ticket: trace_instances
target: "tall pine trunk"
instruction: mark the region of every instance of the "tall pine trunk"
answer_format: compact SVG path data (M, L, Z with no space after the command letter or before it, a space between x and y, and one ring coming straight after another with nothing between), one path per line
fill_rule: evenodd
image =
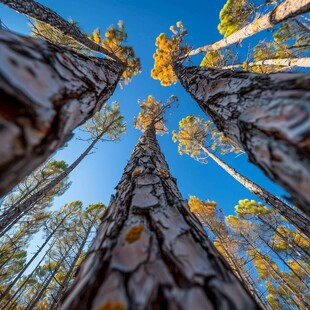
M297 212L284 202L266 190L255 183L248 179L224 162L213 153L208 150L209 149L203 146L204 145L199 145L201 149L221 167L234 178L246 188L269 205L275 209L288 221L293 224L295 228L299 230L307 236L310 236L310 222L308 218L302 214Z
M42 188L32 195L20 203L14 205L8 210L1 215L0 220L0 237L4 235L16 222L30 211L34 204L39 202L50 191L70 174L87 155L104 134L104 132L92 141L92 142L87 148L67 169L61 173Z
M1 124L0 135L2 146L0 150L0 195L6 194L23 178L43 162L72 136L72 131L78 126L83 123L102 107L103 103L112 95L123 70L123 66L117 62L105 59L90 58L41 40L20 36L0 29L0 43L1 47L0 60L1 65L0 72L1 77L0 84L0 120Z
M174 70L184 88L188 91L207 115L211 117L219 130L224 132L226 136L236 142L247 154L250 161L262 169L268 177L282 186L286 191L292 195L292 202L306 213L310 215L310 161L309 157L310 147L310 76L305 74L289 73L262 74L197 67L183 67L178 63L174 63Z
M198 309L253 309L258 308L244 288L234 276L215 249L198 220L190 211L186 201L182 199L174 179L171 175L155 136L155 127L151 126L145 131L135 148L118 185L116 195L112 197L110 205L104 216L96 237L78 273L77 277L65 299L61 309L106 309L110 308L125 309Z

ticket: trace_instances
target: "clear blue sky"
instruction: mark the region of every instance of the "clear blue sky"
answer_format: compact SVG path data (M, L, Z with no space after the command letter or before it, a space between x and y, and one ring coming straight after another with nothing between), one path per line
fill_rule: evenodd
M41 0L39 2L49 7L65 18L71 18L79 23L83 31L90 33L99 26L103 31L111 24L116 25L119 20L123 20L128 33L128 44L133 46L142 63L142 73L134 78L131 83L122 90L118 87L108 102L117 101L121 104L121 110L128 125L127 132L118 143L101 143L97 145L96 153L88 156L70 176L73 183L70 189L61 197L55 200L55 208L73 200L82 200L85 206L92 203L101 201L108 204L115 187L120 179L124 168L141 133L132 127L133 117L137 115L139 110L137 100L146 99L148 95L152 95L157 99L164 101L173 94L179 97L179 107L173 111L167 124L170 134L158 138L160 144L173 176L177 178L179 188L184 198L188 199L190 194L203 199L215 200L224 211L226 215L233 213L234 207L240 199L246 198L259 200L218 166L210 160L208 164L204 165L195 161L187 155L180 156L177 151L177 145L171 141L171 131L178 128L178 121L189 114L204 116L201 110L179 83L170 87L162 87L158 81L153 80L150 76L150 71L153 66L153 60L152 56L155 51L155 38L162 32L169 33L169 26L181 20L189 32L187 40L190 45L196 47L219 40L221 36L217 30L219 11L226 1L222 0L194 0L188 1L164 0L153 1L141 0L118 0L108 1L90 0L86 1L68 0ZM239 156L227 155L222 158L240 172L260 185L279 196L283 196L284 191L270 181L253 165L248 163L246 155ZM26 18L0 4L0 18L13 31L24 34L29 34L28 22ZM87 147L87 143L75 140L79 134L77 130L75 137L69 141L68 147L58 152L56 158L71 163ZM245 41L243 46L256 45L250 40ZM197 56L193 61L198 64L202 56Z

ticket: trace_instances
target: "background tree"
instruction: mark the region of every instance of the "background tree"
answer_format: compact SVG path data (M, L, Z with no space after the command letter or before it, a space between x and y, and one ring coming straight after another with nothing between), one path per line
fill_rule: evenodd
M240 183L254 194L271 206L278 210L278 212L290 221L297 228L304 233L309 236L310 234L309 226L310 222L307 217L299 213L275 196L239 173L219 158L213 151L217 149L220 149L221 154L226 154L231 152L240 153L241 151L239 147L232 141L223 135L223 133L219 133L210 121L205 121L201 118L191 115L179 121L179 132L174 131L172 132L173 136L172 138L174 142L179 141L178 150L181 155L186 154L203 163L207 163L207 158L211 158L213 160L222 168Z
M16 186L14 190L1 201L0 228L0 236L2 236L12 228L17 223L22 219L27 222L26 216L33 218L33 216L39 216L40 213L45 212L52 205L54 198L63 194L69 188L71 184L68 179L66 174L55 186L45 191L44 195L40 196L40 192L49 184L54 181L68 169L68 165L63 161L57 161L52 159L43 164ZM29 205L26 209L24 205Z

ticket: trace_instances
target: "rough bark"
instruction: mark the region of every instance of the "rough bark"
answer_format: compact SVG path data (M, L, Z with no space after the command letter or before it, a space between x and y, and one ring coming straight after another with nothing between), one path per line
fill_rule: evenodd
M34 205L38 203L41 199L45 197L48 192L50 191L70 174L87 155L92 149L95 145L100 139L104 133L103 133L94 140L92 142L87 148L67 169L61 173L42 188L37 191L37 192L30 196L20 203L14 205L8 210L1 215L0 220L0 237L2 237L16 222L29 212Z
M146 129L135 148L118 185L116 195L112 197L110 205L106 212L96 237L61 308L62 310L71 309L109 309L114 307L118 309L189 309L253 309L257 307L241 284L233 275L213 246L198 220L190 211L186 201L182 199L177 187L176 181L171 175L155 136L155 126Z
M124 65L117 56L107 50L100 45L97 44L91 40L79 30L77 26L65 20L54 11L35 1L31 0L0 0L0 2L6 5L19 13L24 14L35 19L50 25L51 26L64 33L91 50L101 53L117 61L124 66Z
M278 66L285 67L286 70L290 68L297 67L310 67L310 58L304 57L302 58L293 58L273 59L268 59L250 62L237 64L220 67L220 69L235 69L244 67L245 64L247 66L245 67L262 66Z
M191 56L195 55L199 53L212 51L219 50L228 46L232 44L240 42L246 38L251 36L256 33L271 28L275 25L285 21L290 18L295 17L304 13L309 12L310 8L310 0L285 0L273 10L270 12L256 19L251 23L227 37L215 43L204 46L191 51L188 55Z
M276 210L299 230L307 236L310 236L310 221L307 216L297 212L284 202L266 190L250 180L245 177L234 169L224 162L214 154L205 147L200 144L200 148L210 157L221 167L234 178L240 183L254 194Z
M19 181L33 170L72 136L72 130L84 122L100 109L105 101L112 95L123 70L116 62L104 59L96 59L77 54L67 49L59 47L41 40L20 36L0 29L0 60L1 64L0 73L0 121L1 125L0 134L2 145L0 152L0 195L3 195L13 188Z
M276 182L292 195L291 201L304 212L310 215L310 161L309 157L310 147L310 76L305 74L291 73L257 74L253 73L197 67L183 67L179 64L174 64L175 73L183 86L197 102L202 109L213 121L219 130L224 132L226 136L236 142L247 154L250 161L258 166L271 179Z

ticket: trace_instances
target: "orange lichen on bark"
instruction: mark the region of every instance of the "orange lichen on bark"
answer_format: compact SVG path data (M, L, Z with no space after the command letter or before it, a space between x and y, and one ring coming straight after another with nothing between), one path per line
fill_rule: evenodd
M169 174L166 170L162 169L159 170L159 171L162 176L166 178L169 178L170 175Z
M143 225L134 225L136 226L132 226L130 230L126 233L125 238L124 238L126 242L131 243L135 242L136 241L140 238L141 234L144 229Z
M141 169L137 169L133 171L132 176L137 176L141 174L142 170Z
M118 301L109 301L111 300L107 301L96 309L97 310L125 310L126 308L122 302L117 300Z

